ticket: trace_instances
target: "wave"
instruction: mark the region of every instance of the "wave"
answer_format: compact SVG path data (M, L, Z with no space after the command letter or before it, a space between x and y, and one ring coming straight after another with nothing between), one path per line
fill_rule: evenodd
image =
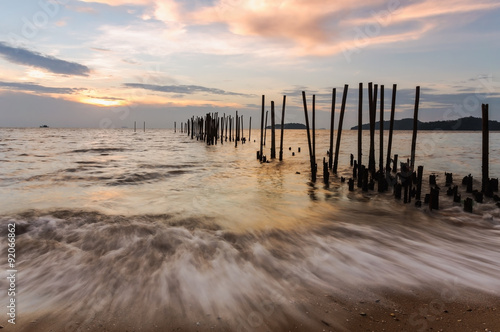
M439 290L443 287L469 287L497 295L500 289L498 253L500 230L495 228L460 227L447 223L432 223L424 217L418 222L384 222L382 215L378 220L345 222L326 218L320 223L305 223L302 227L234 230L225 229L214 217L203 216L184 218L182 214L112 215L95 211L73 210L28 210L21 213L0 218L1 232L4 237L7 223L16 222L18 256L23 260L18 266L22 273L20 300L28 314L49 309L71 316L80 315L89 317L103 310L111 316L125 317L132 314L145 320L165 319L164 312L194 321L218 317L231 317L236 325L259 305L269 303L279 306L314 291L345 296L363 289L373 291L381 287L428 287ZM297 314L293 306L286 306L289 315ZM1 280L0 287L6 286L6 280ZM6 244L2 242L1 249L6 250Z

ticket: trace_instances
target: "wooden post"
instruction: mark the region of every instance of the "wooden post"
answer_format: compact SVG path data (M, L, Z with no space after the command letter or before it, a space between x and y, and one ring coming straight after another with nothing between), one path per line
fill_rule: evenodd
M420 94L420 86L416 86L416 93L414 110L413 125L413 133L412 138L411 153L410 166L411 170L413 170L415 162L416 141L417 137L418 115L419 100Z
M369 81L368 85L369 105L369 111L370 133L370 139L369 162L368 167L369 171L370 171L374 170L375 166L374 167L375 162L374 151L374 142L375 120L375 113L373 109L374 108L373 101L373 83Z
M316 164L316 158L315 151L316 153L315 136L315 112L315 95L313 95L312 104L312 144L313 162L315 169L315 174L316 172L317 167Z
M249 122L249 142L251 142L251 117L250 115Z
M393 172L397 173L398 167L398 154L396 154L394 155L393 168Z
M357 162L359 167L362 163L362 124L363 126L362 119L362 112L363 92L363 83L359 83L359 87L358 108L358 155ZM358 181L358 185L359 187L359 183ZM359 175L358 178L360 177Z
M336 88L333 88L332 93L331 115L330 132L330 143L329 156L329 160L328 164L330 169L334 168L333 167L333 150L334 130L334 122L335 112L336 92Z
M146 127L145 122L144 120L143 131L145 132Z
M262 95L262 100L261 119L261 126L260 145L260 159L262 162L263 146L263 136L264 130L263 132L264 122L264 115L265 101L265 97L266 96Z
M314 183L316 179L315 168L313 162L312 150L311 137L309 129L309 122L308 118L307 105L305 91L302 91L303 103L305 118L307 134L308 142L309 153L310 157L310 161L312 176L312 180Z
M229 117L226 117L224 113L225 122L224 120L225 124L225 136L224 134L225 138L224 136L226 143L228 139L228 127Z
M235 138L234 136L235 147L237 147L238 141L238 137L239 129L238 131L239 123L238 111L236 111L235 124Z
M240 122L239 129L240 127L239 139L242 140L243 140L244 134L244 122L243 115L241 115L240 118Z
M340 147L341 138L343 121L344 117L346 102L348 90L348 86L349 85L345 84L343 94L341 108L339 121L338 125L337 138L335 152L335 157L333 167L333 173L337 174L338 163L338 159Z
M136 132L136 121L134 121L134 132ZM175 123L174 121L174 134L176 132Z
M326 159L324 156L323 161L323 177L324 183L327 187L329 183L329 169L327 161L326 163Z
M423 166L418 166L417 175L417 181L416 196L416 200L421 200L421 191L423 175Z
M389 136L388 139L387 157L386 166L386 172L389 172L391 168L390 167L391 154L392 144L392 139L394 124L395 107L396 97L397 84L393 84L392 95L391 113L390 118Z
M276 157L275 138L275 116L274 101L271 101L271 159L275 159Z
M266 111L265 123L264 134L264 147L266 144L267 131L267 127L268 113L269 111Z
M285 110L286 99L286 95L284 95L283 98L282 113L281 122L280 145L279 160L282 161L283 159L283 147L284 129Z
M493 195L492 194L492 190L489 190L489 146L489 104L482 104L482 187L481 191L489 196Z
M379 151L379 173L380 171L379 177L383 177L384 175L383 169L384 169L383 147L384 125L384 85L380 85L380 116L379 131L380 137L379 144L380 142Z

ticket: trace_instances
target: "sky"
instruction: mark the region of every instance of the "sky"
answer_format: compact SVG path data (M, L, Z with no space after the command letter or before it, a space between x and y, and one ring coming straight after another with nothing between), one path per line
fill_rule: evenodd
M332 96L335 87L337 120L345 84L348 88L344 129L357 124L358 86L363 82L364 118L368 118L368 82L385 86L384 118L389 119L393 84L397 84L396 119L412 117L415 100L415 88L420 85L419 121L450 120L466 116L481 117L481 103L489 103L490 119L500 121L500 2L496 0L361 0L357 1L285 0L81 0L2 0L0 14L0 127L37 127L44 124L54 127L132 128L134 121L155 128L171 128L191 117L213 112L234 115L237 110L247 121L251 115L256 125L260 120L261 96L265 94L265 106L267 111L275 100L279 120L284 96L286 94L286 122L305 122L302 104L302 91L306 92L309 111L315 94L318 128L329 128Z

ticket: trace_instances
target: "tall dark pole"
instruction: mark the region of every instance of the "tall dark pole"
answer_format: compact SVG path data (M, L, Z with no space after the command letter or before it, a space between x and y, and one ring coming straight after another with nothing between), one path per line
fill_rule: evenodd
M482 192L488 195L490 195L491 190L489 190L489 113L489 104L482 104Z
M363 83L359 83L359 87L358 108L358 157L357 159L358 167L360 167L362 163L362 112L363 92Z
M383 153L383 149L384 121L384 85L380 85L380 119L379 132L380 136L379 157L379 170L381 174L380 173L381 178L382 176L384 165Z
M275 159L276 157L275 137L275 114L274 101L271 101L271 159Z
M374 99L373 92L373 83L371 82L369 83L368 83L369 105L369 109L370 131L370 140L369 161L368 168L370 172L374 173L375 167L375 158L374 154L375 152L374 143L375 121Z
M260 148L260 152L259 157L260 155L260 159L262 162L263 148L263 138L264 130L263 132L264 122L264 115L265 101L265 97L266 96L262 95L262 100L261 119L261 123Z
M338 161L340 146L342 130L343 121L345 109L348 90L348 86L349 85L345 84L343 94L341 108L339 121L338 125L337 136L336 146L335 153L335 157L333 167L333 173L337 173Z
M396 96L397 84L393 84L392 95L391 113L390 118L390 123L389 132L388 143L387 154L386 169L387 173L390 169L391 153L392 145L392 141L394 122L395 108L396 100Z
M312 174L312 181L315 182L316 178L315 170L315 166L313 162L312 148L310 131L309 130L309 122L308 115L306 98L305 91L302 91L303 103L305 117L307 134L310 159L311 170Z
M412 170L414 168L415 160L416 142L417 136L418 116L419 101L420 93L420 86L417 86L416 89L415 105L414 109L413 126L413 133L412 138L411 153L410 166Z
M267 125L268 115L269 111L266 111L265 121L264 136L264 146L266 145L267 129Z
M332 169L333 165L333 150L334 130L334 122L335 112L336 92L336 88L333 88L332 93L331 115L330 132L330 142L329 157L329 161L328 165L329 169Z
M315 136L315 95L313 95L312 104L312 145L313 161L315 168L316 166L316 158L315 151L316 153Z
M286 95L284 95L283 98L282 113L281 122L280 145L279 160L282 161L283 159L283 147L284 129L285 110L286 99Z

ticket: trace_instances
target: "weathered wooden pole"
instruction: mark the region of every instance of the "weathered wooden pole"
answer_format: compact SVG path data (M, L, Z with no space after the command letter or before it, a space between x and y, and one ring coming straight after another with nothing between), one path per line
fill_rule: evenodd
M312 145L313 161L315 168L316 166L316 158L315 151L316 153L315 136L315 112L315 95L313 95L312 104Z
M264 146L266 145L267 131L267 125L268 115L269 111L266 111L265 123L264 134Z
M343 94L341 108L339 120L337 134L337 138L335 152L335 157L333 167L333 173L335 174L337 173L338 163L338 159L340 147L341 138L343 122L346 104L347 95L348 91L348 86L349 85L345 84Z
M136 132L136 121L134 121L134 132ZM174 134L176 132L175 123L174 121Z
M390 120L389 134L388 141L387 155L386 166L386 172L389 172L391 168L390 167L391 156L392 142L394 123L395 108L396 96L397 84L393 84L392 95L391 111Z
M271 101L271 155L270 153L271 159L275 159L276 157L275 137L275 116L274 101Z
M380 172L379 176L383 178L384 160L383 156L384 126L384 85L380 85L380 110L379 131L380 137L379 144L380 142L379 149L379 172Z
M261 123L260 148L260 159L262 162L263 146L263 137L264 129L263 131L264 123L264 117L265 101L265 97L266 96L262 95L262 100L261 119Z
M358 110L358 152L357 163L359 167L362 163L362 124L363 126L362 119L362 112L363 92L363 83L359 83ZM358 176L359 179L362 176Z
M286 100L286 95L284 95L283 98L282 113L281 122L280 145L279 160L282 161L283 159L283 147L284 129L285 110Z
M370 172L374 171L375 166L374 147L374 140L375 122L375 118L374 114L375 114L373 102L373 83L369 81L368 85L369 107L369 113L370 133L370 137L369 160L368 169Z
M146 128L146 123L144 120L143 129L144 133Z
M225 116L224 116L220 118L220 139L222 145L224 141L224 128Z
M237 147L238 142L239 128L239 120L238 111L236 111L235 124L235 138L234 136L235 147Z
M244 122L243 115L241 115L240 118L240 123L239 128L240 128L239 132L240 130L239 136L239 140L242 140L244 136Z
M336 92L336 88L332 88L332 97L331 112L330 133L330 139L329 158L328 165L329 169L333 169L333 150L334 130L334 122L335 112Z
M228 137L228 117L225 116L225 115L224 113L225 130L225 135L224 135L225 137L224 138L227 143Z
M420 86L416 86L416 93L414 110L413 125L413 133L412 138L411 153L410 166L411 170L413 170L415 162L416 141L417 137L418 117L419 100L420 94Z
M252 120L250 115L249 120L249 143L251 139L251 120Z
M315 182L316 178L315 170L315 166L313 162L312 148L310 131L309 130L309 122L308 118L307 105L305 91L302 91L303 103L305 118L307 134L308 142L309 153L310 157L310 161L312 176L312 181Z
M194 137L194 128L195 124L194 119L194 115L191 119L191 139L195 138Z
M490 195L490 192L492 192L489 187L489 139L489 104L482 104L482 187L481 191L486 194Z
M421 191L423 175L423 166L418 166L417 175L417 181L416 196L416 200L421 200Z

